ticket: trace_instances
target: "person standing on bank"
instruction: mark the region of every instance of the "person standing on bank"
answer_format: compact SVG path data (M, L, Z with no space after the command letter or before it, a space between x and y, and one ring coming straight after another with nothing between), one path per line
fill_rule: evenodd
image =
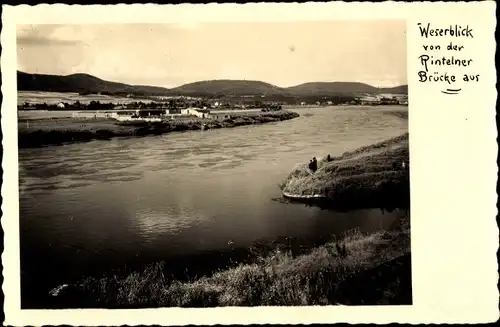
M312 166L311 168L313 169L310 169L314 172L316 171L318 167L317 166L317 160L315 156L312 161Z

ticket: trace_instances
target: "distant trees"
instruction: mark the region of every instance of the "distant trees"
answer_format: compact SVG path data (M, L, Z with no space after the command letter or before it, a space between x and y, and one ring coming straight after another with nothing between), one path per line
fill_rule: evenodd
M290 97L280 96L277 100L275 96L254 97L250 96L227 96L220 98L202 98L180 97L161 99L151 98L151 100L137 101L132 101L135 99L129 99L127 103L113 103L101 102L97 100L93 100L87 103L83 103L76 101L73 103L43 104L33 104L25 103L22 105L18 105L18 110L112 110L120 108L123 109L156 109L160 108L177 109L182 109L190 107L203 108L214 108L214 104L218 102L217 108L231 109L244 108L248 109L255 108L270 110L281 110L283 105L300 105L303 101L309 104L318 102L322 105L355 104L360 102L356 97L343 95L331 96L314 96ZM393 104L394 100L388 99L383 99L382 104Z
M113 109L115 105L112 103L101 103L98 101L96 101L92 100L87 106L87 107L82 109L86 110L108 110Z

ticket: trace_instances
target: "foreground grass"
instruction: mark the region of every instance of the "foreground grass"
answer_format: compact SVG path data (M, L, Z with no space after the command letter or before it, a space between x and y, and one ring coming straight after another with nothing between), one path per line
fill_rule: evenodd
M353 208L405 208L409 206L410 191L409 180L409 154L408 133L394 138L345 153L341 156L332 158L332 161L328 162L323 158L318 162L318 169L314 174L309 170L306 164L300 165L294 169L280 187L285 194L301 201L314 201L332 207L348 209ZM406 166L401 165L404 161Z
M131 273L125 276L109 276L101 278L87 278L78 286L71 286L57 296L62 303L79 307L127 307L131 308L172 306L182 307L243 306L274 305L316 305L341 304L411 304L409 220L403 219L389 229L368 235L363 234L355 230L347 234L339 243L345 244L347 255L343 256L337 250L336 241L332 241L303 255L295 256L289 251L273 253L259 258L253 264L242 264L236 267L217 272L212 275L185 282L164 278L165 262L157 263L147 266L141 271Z
M94 140L106 140L118 137L127 137L157 135L178 131L199 130L203 128L208 129L228 128L240 126L282 121L296 118L300 114L283 110L274 112L267 112L256 115L247 115L235 116L230 119L220 120L195 119L187 120L167 120L160 122L120 122L110 119L70 119L66 118L56 119L43 119L18 122L18 144L20 148L35 147L47 145L56 145L75 142L82 142Z

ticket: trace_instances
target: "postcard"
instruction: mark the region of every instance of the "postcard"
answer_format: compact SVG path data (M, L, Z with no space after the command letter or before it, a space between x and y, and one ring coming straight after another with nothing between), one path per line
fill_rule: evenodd
M166 325L358 323L462 323L493 322L499 318L498 265L496 130L495 1L476 2L362 3L281 3L81 6L71 5L3 6L1 44L3 161L2 220L5 247L2 257L6 323L12 325Z

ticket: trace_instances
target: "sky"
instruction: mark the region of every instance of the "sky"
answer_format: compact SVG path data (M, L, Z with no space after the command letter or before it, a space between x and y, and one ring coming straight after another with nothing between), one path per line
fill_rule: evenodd
M41 25L17 25L17 60L18 70L31 73L63 75L78 73L87 73L106 80L138 85L149 85L171 87L202 80L227 79L259 80L283 87L292 86L308 82L362 82L378 87L388 87L407 84L406 25L405 21L345 21L305 22L203 23L165 24Z

